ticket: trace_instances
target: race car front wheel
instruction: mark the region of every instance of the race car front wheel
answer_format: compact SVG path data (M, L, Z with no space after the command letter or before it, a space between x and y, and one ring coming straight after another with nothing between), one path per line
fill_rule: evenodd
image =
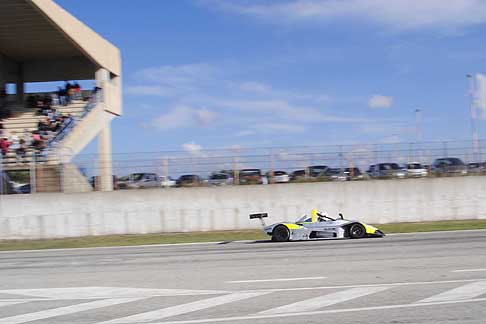
M356 223L349 228L349 232L350 238L355 239L363 238L366 234L366 230L364 226L362 224Z
M272 233L272 241L281 242L288 241L290 237L290 232L288 228L286 226L282 225L277 225L279 226L275 227Z

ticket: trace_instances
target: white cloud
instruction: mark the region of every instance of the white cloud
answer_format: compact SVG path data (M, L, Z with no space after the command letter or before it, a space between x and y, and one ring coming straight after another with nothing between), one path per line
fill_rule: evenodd
M183 150L194 156L201 156L202 154L202 146L198 144L197 144L193 141L191 142L190 142L182 144L182 146Z
M163 66L144 69L135 74L137 84L128 87L127 93L146 96L163 96L170 109L142 126L163 130L168 130L197 127L202 127L219 123L222 128L234 127L231 136L240 137L262 134L302 133L312 125L338 123L353 123L358 124L370 122L371 120L357 116L347 116L342 113L336 115L328 108L324 108L330 98L320 91L302 92L274 89L271 85L257 81L242 81L233 75L236 71L207 64L190 64L179 66ZM202 108L206 106L212 109Z
M161 130L165 130L198 126L206 126L212 123L217 119L218 115L216 112L206 109L198 109L187 106L177 106L170 111L158 117L146 125L145 126L156 128Z
M370 108L375 109L384 109L389 108L391 107L393 103L393 99L392 97L388 97L383 95L375 94L369 99L368 104Z
M240 89L245 92L255 93L259 94L263 94L267 93L271 91L271 86L268 85L260 82L256 82L252 81L253 82L244 82L240 84Z
M276 22L285 22L328 21L333 19L360 20L368 21L397 30L412 30L426 28L450 30L486 23L486 1L482 0L356 0L294 0L262 2L254 1L243 1L207 0L207 4L227 11L234 12Z
M255 135L256 133L255 131L251 130L242 130L244 131L240 131L235 134L235 136L239 137L250 136Z
M170 96L174 95L174 91L170 89L158 86L130 86L126 88L126 93L129 94L147 96L147 95L154 96Z
M262 123L254 126L254 129L257 129L264 132L275 132L282 133L280 132L291 133L298 133L306 131L306 127L302 125L298 125L286 123Z
M191 64L176 66L171 66L167 65L142 69L135 74L134 78L139 83L143 83L143 85L131 85L127 87L127 93L131 94L150 95L155 95L171 97L186 95L201 88L201 85L211 84L213 79L218 78L219 70L208 64L201 63L199 64Z

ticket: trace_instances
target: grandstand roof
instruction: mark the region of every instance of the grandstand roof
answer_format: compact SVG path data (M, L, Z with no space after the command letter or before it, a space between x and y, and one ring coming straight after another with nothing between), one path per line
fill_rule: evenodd
M69 79L93 79L95 71L101 67L106 69L115 75L121 75L121 63L119 50L113 45L55 3L51 0L0 0L0 53L7 57L10 61L24 63L24 82L51 81Z

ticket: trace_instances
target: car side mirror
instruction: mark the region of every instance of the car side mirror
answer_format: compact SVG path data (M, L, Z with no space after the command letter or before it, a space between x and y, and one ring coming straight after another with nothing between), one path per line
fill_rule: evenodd
M341 213L339 213L340 218L343 220L344 218L343 219L343 214Z

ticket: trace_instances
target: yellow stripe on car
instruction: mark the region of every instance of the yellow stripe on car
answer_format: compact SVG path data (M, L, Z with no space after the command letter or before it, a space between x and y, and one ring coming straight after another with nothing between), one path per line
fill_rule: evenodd
M375 234L375 233L378 229L370 225L364 224L366 223L361 223L365 228L366 229L366 233L369 234Z
M285 223L282 225L285 225L288 229L292 230L293 229L297 229L301 228L301 226L296 224L289 223Z

